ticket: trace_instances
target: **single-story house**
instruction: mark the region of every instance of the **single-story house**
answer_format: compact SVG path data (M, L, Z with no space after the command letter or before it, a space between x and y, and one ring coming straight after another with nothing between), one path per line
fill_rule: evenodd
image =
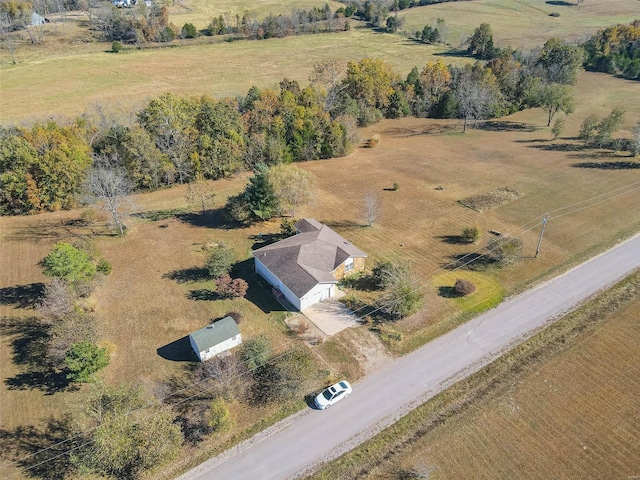
M273 293L278 297L282 296L298 310L303 310L316 303L335 295L337 282L347 274L363 270L367 255L330 228L314 219L307 218L296 223L297 234L254 251L255 271L265 279L273 288Z
M189 334L189 340L192 347L200 361L205 361L218 354L239 345L242 341L240 331L236 322L232 317L228 316L215 322L208 326L195 331Z

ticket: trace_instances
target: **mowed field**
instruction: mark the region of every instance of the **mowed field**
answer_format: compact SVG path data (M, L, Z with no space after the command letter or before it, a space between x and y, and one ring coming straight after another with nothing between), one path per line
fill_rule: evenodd
M520 375L510 376L497 391L466 409L464 413L448 418L444 424L433 428L425 435L411 440L362 478L373 480L411 478L401 476L399 472L415 471L429 474L428 478L437 480L466 478L489 479L533 478L592 479L632 479L640 475L640 361L640 295L635 300L608 313L596 329L585 334L567 348L544 361L525 366Z
M110 43L86 43L76 24L84 24L82 17L75 16L75 23L64 29L57 25L46 27L54 32L42 46L20 45L17 51L18 65L12 65L6 52L0 51L2 106L0 113L0 124L30 123L46 117L79 115L92 105L99 102L124 111L125 116L142 107L148 99L168 91L181 94L221 97L244 95L253 84L261 88L275 85L284 78L295 79L305 86L313 64L324 59L339 58L346 62L367 57L381 58L388 62L404 77L414 65L420 68L444 52L444 46L429 46L417 43L401 34L389 34L356 28L342 33L309 35L262 41L240 41L229 43L214 39L214 43L178 41L156 48L127 50L116 55L109 53ZM474 0L408 9L399 14L406 20L403 30L409 34L440 17L445 19L449 30L447 41L456 48L482 22L490 22L497 45L529 49L539 47L552 36L578 41L599 28L618 23L629 23L640 16L640 3L635 0L585 1L579 8L552 5L536 0ZM239 10L233 3L214 3L195 0L182 4L192 9L177 8L171 19L180 26L189 20L199 24L211 14ZM280 9L266 0L255 5L265 16L269 10L278 13L289 10L294 4L285 2ZM457 64L470 59L447 56L445 62ZM558 9L562 12L560 17L551 17L547 14ZM64 31L73 38L65 42ZM311 5L304 2L297 7L307 8Z
M551 143L543 111L521 112L485 129L470 130L462 136L459 122L410 119L383 122L361 133L364 137L375 132L381 136L380 145L374 149L357 148L349 157L299 164L317 177L316 202L300 210L299 215L314 217L330 225L370 255L369 266L376 260L401 259L407 260L427 297L424 312L392 325L404 334L404 339L391 345L395 351L406 351L454 325L462 309L520 290L532 281L546 277L640 229L640 171L628 157L583 149L574 140L563 138ZM124 239L107 236L99 225L93 229L95 243L113 265L113 272L91 298L101 325L101 338L116 345L112 364L104 371L107 381L127 381L150 385L182 370L181 364L159 357L157 350L228 311L231 305L225 301L196 300L199 291L212 288L206 281L180 282L180 272L201 268L205 259L203 245L221 240L233 245L240 261L249 258L256 233L277 233L279 220L240 229L227 228L215 213L206 217L172 215L186 207L184 186L136 196L140 212L156 212L156 220L134 218ZM34 301L46 279L37 264L57 242L92 232L74 230L67 221L80 217L80 210L27 217L0 218L2 262L0 280L3 298L0 314L4 319L33 316L29 300ZM455 280L451 273L442 269L454 255L481 248L490 237L489 230L522 236L526 257L519 265L503 270L474 273L479 290L462 304L439 295L438 286ZM579 77L577 111L568 123L567 137L573 137L582 118L592 112L603 115L616 106L625 106L628 112L622 135L627 135L640 116L638 84L601 75L585 73ZM38 416L59 410L72 392L48 396L36 388L5 388L0 391L3 425L12 427L34 422L33 405L37 405ZM288 342L278 307L253 283L249 301L232 304L247 317L241 328L248 338L261 331L281 343ZM457 203L461 198L507 186L523 194L520 199L491 211L477 213ZM4 381L25 371L24 365L13 365L14 343L24 332L5 329L1 349ZM362 227L360 208L365 191L373 190L382 200L382 214L371 228ZM484 234L478 246L465 247L447 242L447 237L459 235L464 227L477 224ZM217 206L244 187L245 177L215 182ZM552 211L539 259L532 259L540 230L540 215ZM241 271L251 277L251 264L246 261ZM401 187L396 191L384 191L395 182ZM349 364L348 357L339 368Z
M501 48L509 46L526 50L530 50L542 46L550 37L558 37L571 42L581 42L601 28L620 23L627 24L640 17L640 3L635 0L587 0L577 7L573 1L515 0L473 0L438 4L404 10L398 14L405 22L401 29L410 34L422 29L426 24L435 26L436 18L443 18L448 28L447 42L455 47L472 35L475 28L482 23L490 23L494 36L494 43ZM559 13L559 17L551 17L550 13Z
M369 266L379 259L407 259L426 296L425 309L417 315L392 325L404 338L388 345L394 353L410 350L459 323L463 311L484 306L561 271L640 229L640 167L626 153L585 149L574 138L584 117L592 113L603 116L618 105L626 109L625 123L616 136L627 137L640 118L640 84L601 74L581 73L576 88L576 107L561 138L552 142L543 110L521 112L461 135L461 122L412 119L384 121L361 132L362 139L378 133L381 142L376 149L358 148L345 158L298 164L317 176L317 201L299 210L299 216L310 216L327 223L370 255ZM0 361L3 383L0 387L0 424L5 442L16 443L18 428L31 425L40 430L48 418L56 418L80 403L87 389L50 394L29 375L29 366L20 353L34 333L27 320L35 315L32 307L46 280L37 264L56 243L89 234L114 270L89 300L99 321L100 340L114 345L112 361L103 374L107 383L133 382L154 390L162 379L184 373L184 363L163 359L157 351L232 309L246 316L240 327L246 339L263 332L280 348L296 341L283 322L283 312L251 275L250 253L257 233L277 233L279 220L244 228L227 228L217 210L205 216L186 215L185 186L135 196L139 211L148 216L132 218L125 238L111 237L100 223L83 230L72 224L82 211L60 212L20 218L0 218ZM134 51L114 56L103 52L61 56L2 68L0 121L5 125L36 120L48 116L77 115L95 101L128 111L163 91L220 96L244 94L251 85L270 86L287 76L305 83L313 62L338 55L346 59L374 56L388 60L401 73L435 58L437 51L399 36L356 30L334 35L319 35L253 42L239 42ZM204 246L221 240L233 245L240 261L240 272L251 281L247 301L233 302L206 299L212 284L196 275L205 260ZM519 265L500 271L454 273L442 268L450 262L451 256L481 248L492 237L488 230L522 236L526 256ZM355 378L363 373L357 347L371 340L371 333L362 327L345 332L313 350L318 362L333 373ZM459 205L459 199L506 186L523 194L518 200L481 214ZM382 198L382 213L371 228L362 227L361 205L364 194L371 189ZM473 280L479 291L463 300L441 297L439 287L452 285L458 275ZM215 182L217 209L244 187L246 177ZM477 246L465 247L449 240L476 223L484 234ZM540 231L540 216L551 211L539 259L532 259ZM254 418L275 414L275 407L267 411L235 412L243 418L239 428L249 427ZM469 15L469 33L480 21ZM192 450L184 455L185 464L198 453ZM448 56L445 61L469 61ZM396 182L400 190L387 191ZM180 280L195 273L195 280ZM633 4L622 1L616 8Z
M289 14L293 10L309 10L317 7L322 8L327 3L333 12L344 5L336 1L320 2L316 0L258 0L250 2L238 2L238 0L221 0L213 2L209 0L186 0L175 5L171 9L171 19L175 24L180 25L189 22L193 23L198 29L207 27L212 18L222 15L231 26L236 26L236 14L241 20L244 14L261 20L269 15Z

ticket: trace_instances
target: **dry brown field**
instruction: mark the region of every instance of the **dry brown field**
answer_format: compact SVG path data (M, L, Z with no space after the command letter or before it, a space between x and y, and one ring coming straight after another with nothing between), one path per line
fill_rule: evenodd
M465 412L447 419L444 425L434 428L424 436L414 439L363 478L381 480L419 477L402 477L401 472L415 471L429 474L428 478L436 480L468 478L487 479L535 478L590 479L632 479L640 475L640 416L640 296L635 300L609 314L596 329L585 334L567 348L543 362L528 365L521 374L510 378L508 383L487 398L473 403Z
M564 136L552 142L543 110L522 112L461 134L460 122L408 119L382 122L361 132L363 139L378 133L381 143L374 149L357 148L348 157L300 164L317 176L317 200L298 213L327 223L370 255L369 266L377 259L407 259L427 298L424 311L393 326L404 338L387 345L394 354L410 350L461 322L461 312L477 309L550 276L640 230L640 167L623 152L585 150L574 138L581 122L590 112L603 116L618 105L626 109L625 123L618 136L629 137L632 126L640 120L640 84L600 74L582 73L577 84L576 112L568 118ZM69 223L81 215L81 210L15 218L0 218L0 341L0 426L6 442L21 427L43 428L47 418L58 417L81 401L85 389L47 394L46 389L28 382L28 365L13 362L31 331L25 324L35 314L31 306L46 281L37 265L56 242L90 234L114 270L90 299L99 322L100 338L116 346L112 361L104 373L105 381L141 383L153 390L160 380L183 371L183 363L162 359L156 351L232 309L246 315L241 327L245 339L264 332L279 346L299 341L288 334L281 310L254 282L248 300L235 302L195 300L198 292L212 287L206 280L180 283L170 275L203 266L203 245L222 240L233 245L240 260L248 259L255 233L277 233L279 220L238 230L223 227L216 213L202 217L174 214L186 210L183 186L135 196L140 212L156 213L157 220L133 218L125 238L112 238L100 224L81 230ZM218 96L244 93L251 84L267 86L287 76L304 82L313 61L334 55L338 48L357 59L375 52L403 72L433 58L434 49L414 44L401 37L358 30L346 34L138 51L119 56L95 52L96 45L84 45L83 55L69 56L62 46L58 54L11 67L2 66L2 122L15 122L57 114L77 115L93 101L106 101L115 105L131 104L167 90L191 94L206 93ZM551 212L539 259L525 258L519 265L502 271L452 273L442 268L455 255L483 246L491 230L522 236L527 257L534 255L542 213ZM377 340L363 327L342 333L313 351L323 368L355 379L367 369L357 348L366 343L375 350ZM518 200L482 214L459 205L461 198L508 186L522 194ZM480 288L464 302L439 296L438 287L452 284L458 275L470 278ZM365 192L372 189L382 198L382 213L371 228L363 228L360 207ZM479 245L467 249L446 240L476 223L484 233ZM215 182L217 207L243 188L245 177ZM253 418L279 415L273 408L248 413L232 435L249 426ZM203 453L191 450L185 452L182 466ZM218 447L226 438L210 439L203 450ZM250 264L244 263L242 271L250 276ZM387 191L396 182L400 190Z
M363 138L375 132L382 138L375 149L358 148L348 157L300 164L317 177L318 191L315 203L300 210L300 216L311 216L330 225L369 254L370 266L377 259L407 259L428 299L424 312L394 325L406 338L391 347L402 352L451 327L462 310L454 301L437 295L439 278L452 275L441 268L452 256L469 250L446 241L447 237L459 235L464 227L477 224L485 234L477 249L489 238L489 229L522 236L527 257L533 256L538 238L541 214L552 211L539 259L525 258L519 265L505 270L473 273L488 286L489 296L513 293L606 246L640 228L640 210L636 208L640 199L640 171L624 153L585 151L572 138L582 118L593 111L602 115L619 104L628 109L623 136L640 117L640 104L633 102L638 85L598 74L583 74L579 77L577 111L569 119L566 137L552 143L542 111L521 112L482 129L472 129L462 136L459 122L412 119L385 121L362 132ZM231 308L226 302L195 301L188 298L192 290L206 288L207 283L180 283L167 277L171 272L202 266L204 259L203 244L221 240L233 244L239 259L248 259L253 235L278 231L278 220L244 229L216 228L215 219L185 221L170 215L164 220L133 219L129 233L121 239L103 235L97 226L95 242L113 266L113 272L92 298L98 316L105 319L100 333L117 347L114 358L105 375L108 381L154 382L179 369L157 355L156 350ZM33 293L45 279L36 264L57 241L73 238L78 233L64 223L80 214L79 210L28 217L0 218L2 253L0 317L33 316L31 309L22 309L18 293ZM64 394L49 397L36 390L2 390L3 425L11 427L33 420L32 405L40 405L38 412L56 411ZM505 186L523 193L517 201L481 214L458 204L459 199ZM285 328L264 305L247 302L238 307L251 319L242 326L249 336L260 330L279 338ZM137 196L141 212L185 209L184 186ZM372 228L363 228L359 211L365 191L373 190L382 198L383 212ZM3 377L8 379L22 368L11 364L13 335L3 336L2 353ZM227 196L242 189L244 178L216 182L218 206L223 204ZM401 186L398 191L385 191L394 181ZM475 299L487 300L481 288Z

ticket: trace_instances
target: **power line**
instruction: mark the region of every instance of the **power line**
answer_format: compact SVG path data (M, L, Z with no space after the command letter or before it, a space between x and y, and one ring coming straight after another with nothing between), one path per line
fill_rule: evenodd
M575 203L552 210L543 216L536 217L526 223L515 228L506 234L511 238L518 238L537 227L541 218L548 218L549 213L558 212L582 205L581 207L553 216L553 220L585 210L636 191L640 190L640 181L638 181ZM442 271L456 271L495 251L499 245L500 239L498 238L486 245L466 254L456 261L447 264L415 280L410 283L411 289L406 295L424 288L432 284L434 280L427 281L427 279ZM79 433L70 438L56 443L38 451L4 464L0 468L4 468L18 464L30 458L82 437L94 431L99 426L96 426ZM27 471L52 461L90 444L94 441L91 440L68 450L23 469ZM381 310L384 304L378 306L372 305L366 305L355 310L353 312L360 320L366 316ZM226 379L227 382L240 377L274 361L288 354L289 350L285 351L271 358L262 364ZM171 398L182 392L210 380L210 378L204 378L168 395L164 399ZM201 394L200 392L168 405L177 406ZM126 416L153 405L152 401L147 404L120 415ZM362 315L358 315L363 309L374 306L374 310ZM285 342L278 345L277 349L290 346L291 342ZM601 199L594 203L587 203L596 199ZM484 253L477 255L483 249L487 249ZM468 256L469 260L459 263ZM392 291L385 294L386 295L397 293ZM208 391L216 385L204 389ZM15 477L17 473L7 478ZM616 195L607 197L615 192ZM624 190L634 186L631 190ZM373 303L378 303L379 299Z

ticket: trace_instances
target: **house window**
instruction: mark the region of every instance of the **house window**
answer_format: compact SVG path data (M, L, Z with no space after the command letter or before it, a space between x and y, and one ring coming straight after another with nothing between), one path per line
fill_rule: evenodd
M354 269L354 259L352 258L348 258L345 262L345 267L344 271L347 272L348 272Z

